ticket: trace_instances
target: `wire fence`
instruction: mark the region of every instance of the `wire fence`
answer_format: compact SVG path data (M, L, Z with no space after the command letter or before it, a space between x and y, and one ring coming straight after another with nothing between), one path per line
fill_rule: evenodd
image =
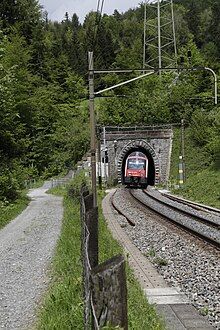
M126 330L128 329L127 314L127 291L126 284L125 261L123 255L116 256L108 260L101 264L98 263L98 208L93 206L93 195L91 194L86 186L82 186L81 191L81 249L83 268L83 289L84 311L84 329L87 330L92 329L97 330L107 325L116 326Z
M36 180L34 179L29 179L24 181L24 185L26 189L30 189L34 187L36 183Z

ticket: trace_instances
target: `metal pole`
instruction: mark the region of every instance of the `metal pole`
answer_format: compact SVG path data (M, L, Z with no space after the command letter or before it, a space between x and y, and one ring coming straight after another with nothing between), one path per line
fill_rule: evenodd
M174 44L175 60L176 66L177 64L177 53L176 38L175 27L174 12L173 4L173 0L171 0L171 8L172 22L173 34Z
M106 171L106 161L105 157L106 145L106 134L105 127L103 127L103 137L104 151L104 180L106 185L107 180Z
M183 176L183 164L182 155L180 155L179 158L179 186L182 187L184 183Z
M97 201L96 180L96 134L95 125L96 127L95 119L94 98L94 69L93 52L88 52L89 68L89 101L90 121L90 136L91 142L90 140L91 162L92 182L93 203L93 206L96 207L97 205Z
M158 14L158 61L159 71L159 75L161 75L161 70L160 70L162 66L162 62L161 49L161 25L160 8L160 0L158 0L157 10Z
M143 69L145 68L146 58L146 0L145 0L144 7L144 33L143 48ZM143 72L144 74L144 69Z
M99 131L98 146L98 177L99 189L102 189L102 176L101 161L101 146L100 133Z
M185 145L184 130L184 119L182 119L181 122L181 145L182 161L182 168L183 174L182 172L183 182L187 181L186 180L185 165Z
M205 67L205 70L209 71L213 74L214 78L214 93L215 97L214 95L215 104L217 105L218 103L218 89L217 80L217 76L215 72L211 68Z
M126 81L120 83L110 87L104 89L94 93L96 95L100 94L107 91L111 90L124 85L137 80L143 78L152 74L154 74L154 71L150 71L150 72L143 74L139 76ZM143 69L142 70L143 72Z

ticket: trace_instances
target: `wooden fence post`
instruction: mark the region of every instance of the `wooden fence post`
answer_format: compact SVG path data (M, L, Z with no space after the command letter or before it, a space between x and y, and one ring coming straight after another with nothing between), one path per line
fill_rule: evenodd
M87 188L81 191L81 224L82 228L81 235L81 248L83 267L83 296L85 304L84 309L84 329L87 330L93 327L93 318L91 313L90 292L90 276L91 268L98 265L98 208L93 206L93 196L91 193L89 196Z
M86 212L86 216L85 221L86 225L89 235L87 251L88 251L88 256L91 269L92 268L98 265L98 208L96 207L91 209Z
M95 314L96 327L102 327L108 325L115 326L119 326L125 330L129 329L128 328L127 309L127 289L126 284L125 261L123 256L119 255L112 258L103 263L96 267L91 270L91 282L92 300L93 310Z

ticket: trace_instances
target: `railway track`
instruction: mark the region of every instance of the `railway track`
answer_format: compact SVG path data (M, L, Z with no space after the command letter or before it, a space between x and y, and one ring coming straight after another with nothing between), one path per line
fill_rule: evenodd
M220 250L220 217L216 215L205 214L207 215L202 214L201 211L196 210L186 204L178 203L175 201L170 201L168 198L161 196L161 194L153 190L149 190L130 189L129 192L133 199L145 207L162 216L167 220L172 223L208 243ZM135 227L135 220L129 213L125 211L124 207L120 207L115 205L113 197L113 207L122 215L126 218L129 224Z
M171 208L176 211L189 217L195 219L200 222L210 226L211 227L215 228L220 229L220 212L218 216L209 213L205 214L205 215L200 212L203 210L199 209L200 210L193 209L191 203L186 204L188 203L185 202L183 203L179 200L177 204L175 200L175 204L171 202L165 197L161 196L157 191L154 193L151 192L146 190L143 190L144 194L145 194L150 198L154 199L155 201L160 203L166 206Z
M194 202L190 201L180 197L175 196L171 194L162 192L162 196L163 196L175 202L182 203L180 204L186 205L204 213L220 217L220 209L219 209L212 207L204 205Z
M113 207L118 213L124 217L131 226L135 226L135 223L132 217L133 216L127 215L129 214L125 215L127 214L118 206L116 204L114 200L114 196L116 192L115 192L112 197L111 202Z
M201 312L208 310L207 316L212 325L219 327L220 323L219 304L220 298L219 285L220 275L219 222L218 212L210 215L209 210L205 211L195 208L192 209L187 205L180 204L180 210L175 209L168 205L161 203L155 199L162 199L160 192L148 190L149 195L139 189L127 189L123 188L117 190L112 199L117 211L115 211L115 221L117 221L131 241L152 264L163 277L166 282L169 286L180 287L196 308ZM192 214L188 215L182 210L189 209ZM198 212L201 218L197 221L195 216ZM209 224L205 224L205 217L209 218ZM177 206L176 201L166 202ZM159 195L151 199L150 194L155 195ZM198 228L201 230L198 235ZM167 214L163 214L165 209ZM216 235L212 234L214 230Z

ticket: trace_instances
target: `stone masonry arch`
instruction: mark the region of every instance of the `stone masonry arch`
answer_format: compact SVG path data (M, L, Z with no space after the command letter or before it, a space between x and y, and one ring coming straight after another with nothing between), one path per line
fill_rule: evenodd
M155 173L154 182L155 184L159 184L160 172L159 160L155 151L153 147L147 142L141 139L137 139L139 140L134 140L130 142L125 146L123 148L120 153L118 157L117 166L117 171L118 181L119 183L123 183L123 172L122 174L123 168L123 164L125 160L125 159L132 150L138 150L143 151L146 155L147 156L152 158Z
M124 176L123 168L125 165L125 160L129 153L133 151L141 151L147 156L150 163L148 170L149 185L156 185L159 183L164 184L169 180L170 162L172 147L173 130L171 125L158 125L156 126L146 126L124 127L113 126L111 127L103 127L100 134L101 156L105 161L103 161L103 169L101 172L106 181L123 183Z

